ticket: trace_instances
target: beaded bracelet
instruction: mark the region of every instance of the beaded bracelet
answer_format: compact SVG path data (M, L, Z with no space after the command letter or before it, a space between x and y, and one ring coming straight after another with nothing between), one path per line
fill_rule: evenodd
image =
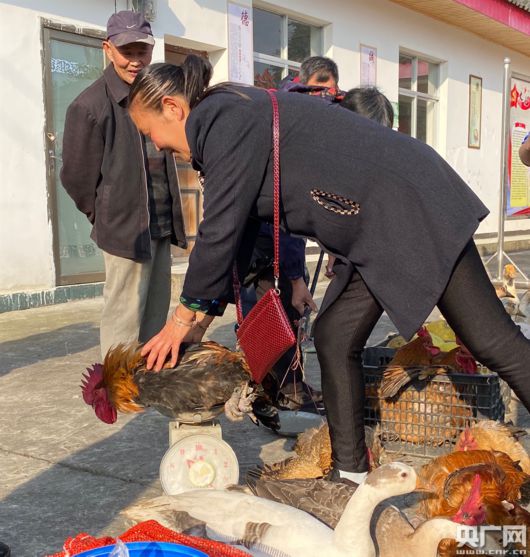
M188 322L182 320L175 314L177 313L173 313L172 316L172 320L178 325L186 327L192 327L196 324L195 319L194 319Z

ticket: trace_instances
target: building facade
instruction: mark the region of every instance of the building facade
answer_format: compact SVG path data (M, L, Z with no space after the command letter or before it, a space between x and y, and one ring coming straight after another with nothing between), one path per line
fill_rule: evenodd
M89 237L90 227L60 186L62 138L65 110L73 98L100 75L105 65L101 45L108 15L122 9L142 9L151 22L156 41L153 60L178 63L189 51L208 57L214 67L214 82L230 79L272 87L287 75L295 75L303 58L310 55L326 55L338 62L342 90L368 83L379 87L393 103L396 111L395 128L430 144L448 161L492 211L477 233L477 243L494 245L498 232L500 183L502 175L504 59L509 57L522 108L530 92L530 14L527 2L500 0L370 0L329 0L324 3L313 0L277 0L273 3L244 0L99 0L71 2L64 0L13 0L0 3L0 28L6 40L0 79L2 125L0 129L2 181L1 225L0 312L98 293L103 275L102 255ZM191 245L201 216L201 198L195 175L183 164L179 168ZM522 211L505 223L506 239L512 242L530 241L530 223ZM530 205L528 175L523 171L511 200L523 209ZM187 255L175 251L175 258Z

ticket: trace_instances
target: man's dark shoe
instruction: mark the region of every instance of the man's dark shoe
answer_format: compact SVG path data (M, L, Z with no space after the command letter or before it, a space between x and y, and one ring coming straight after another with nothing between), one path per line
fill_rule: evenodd
M264 398L258 397L252 404L252 412L261 424L275 432L280 429L280 420L277 408Z
M314 389L309 385L302 381L294 383L290 383L284 386L278 394L277 399L277 405L280 410L287 410L311 412L321 414L325 412L322 395L321 391Z
M0 557L9 557L11 556L11 552L9 547L5 544L1 542L0 543Z

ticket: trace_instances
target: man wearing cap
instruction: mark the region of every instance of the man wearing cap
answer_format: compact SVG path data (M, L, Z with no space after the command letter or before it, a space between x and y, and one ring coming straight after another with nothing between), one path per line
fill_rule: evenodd
M127 104L129 89L138 72L151 62L154 40L150 25L139 12L121 11L111 16L107 24L107 39L103 41L103 49L110 63L101 77L78 96L67 109L64 133L61 179L67 192L93 225L91 237L103 252L105 265L104 307L101 321L100 338L102 357L114 344L135 340L146 341L165 325L170 302L171 272L170 244L186 247L181 201L174 158L169 152L158 152L152 143L138 132L128 115Z

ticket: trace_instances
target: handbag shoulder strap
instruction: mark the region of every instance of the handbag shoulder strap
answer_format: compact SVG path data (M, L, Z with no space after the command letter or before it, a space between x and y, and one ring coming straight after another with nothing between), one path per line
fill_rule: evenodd
M274 222L273 238L274 242L274 270L275 288L279 289L279 232L280 210L280 151L279 144L280 138L278 102L274 90L267 90L271 100L273 112L272 131L273 161L273 178Z
M280 249L279 236L280 208L280 175L279 142L280 138L278 102L276 97L275 90L266 90L269 95L272 106L272 136L273 158L273 200L274 208L273 233L274 255L273 265L275 290L279 293L279 282L280 266L279 253ZM236 306L237 321L240 325L243 320L243 315L240 294L241 285L238 276L236 265L234 263L233 274L234 291Z

